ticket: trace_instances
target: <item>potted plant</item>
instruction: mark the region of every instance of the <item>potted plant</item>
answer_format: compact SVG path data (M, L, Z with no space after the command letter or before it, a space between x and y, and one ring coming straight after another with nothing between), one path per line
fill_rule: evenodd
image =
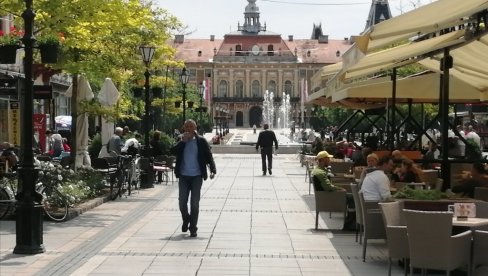
M16 64L16 55L17 51L20 47L21 42L20 38L21 34L15 29L11 29L9 33L5 33L0 29L0 64Z
M62 35L56 34L46 34L44 35L40 35L37 40L37 44L40 51L41 57L41 63L57 63L58 59L58 54L61 43L64 38Z

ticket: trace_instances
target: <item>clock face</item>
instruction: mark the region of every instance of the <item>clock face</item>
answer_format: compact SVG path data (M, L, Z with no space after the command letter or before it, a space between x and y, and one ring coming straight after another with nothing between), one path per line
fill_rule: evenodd
M258 55L260 51L259 47L258 45L254 45L251 50L253 55Z

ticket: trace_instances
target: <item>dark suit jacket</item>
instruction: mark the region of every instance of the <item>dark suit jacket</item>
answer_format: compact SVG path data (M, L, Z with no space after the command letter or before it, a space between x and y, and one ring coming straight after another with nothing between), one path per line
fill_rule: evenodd
M216 168L209 144L204 137L197 135L196 138L197 139L198 155L197 156L202 178L205 180L208 178L207 167L208 164L210 168L210 172L216 174ZM173 147L171 151L176 157L176 163L174 172L176 177L179 178L181 175L181 169L182 159L184 158L184 154L183 154L186 143L182 141L180 141Z
M260 131L258 138L258 140L256 144L256 149L260 148L259 147L263 148L268 147L272 147L274 142L275 144L275 148L278 149L278 142L276 136L274 132L270 130L265 130L261 132Z

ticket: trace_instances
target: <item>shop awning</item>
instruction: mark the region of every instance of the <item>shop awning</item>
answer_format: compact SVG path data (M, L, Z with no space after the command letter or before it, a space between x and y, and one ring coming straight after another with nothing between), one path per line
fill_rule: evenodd
M451 0L439 0L423 6L385 21L379 23L375 25L363 35L357 38L357 45L365 54L373 50L387 46L396 41L440 31L447 28L457 26L467 22L472 15L482 11L488 9L488 0L471 0L467 1Z
M439 102L440 80L440 75L436 73L425 74L401 79L397 81L396 98L396 103L406 103L410 98L413 103L435 103ZM345 100L360 102L364 104L372 104L376 105L380 103L392 98L392 81L387 78L382 78L380 81L376 80L365 81L360 85L343 89L331 95L331 102L341 102ZM450 102L479 102L480 96L479 90L452 76L450 83Z

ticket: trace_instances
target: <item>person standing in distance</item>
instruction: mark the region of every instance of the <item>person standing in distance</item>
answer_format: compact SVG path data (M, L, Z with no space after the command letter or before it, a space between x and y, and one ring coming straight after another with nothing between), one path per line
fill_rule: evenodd
M260 146L261 150L262 166L263 176L267 175L266 174L266 170L268 169L269 174L272 175L272 164L273 142L275 145L275 149L278 150L278 142L275 133L271 130L269 130L269 124L263 124L264 131L260 132L258 138L256 145L256 152ZM269 161L266 167L266 158Z
M189 119L184 122L184 132L181 136L181 140L172 148L172 153L176 156L175 175L179 180L179 208L183 219L182 232L186 232L190 229L190 237L197 237L197 226L199 211L199 205L201 188L203 181L207 179L207 164L211 170L210 179L212 179L216 173L216 168L209 144L204 137L201 136L196 132L197 126L194 120ZM190 207L190 214L188 211L188 200L191 192Z

